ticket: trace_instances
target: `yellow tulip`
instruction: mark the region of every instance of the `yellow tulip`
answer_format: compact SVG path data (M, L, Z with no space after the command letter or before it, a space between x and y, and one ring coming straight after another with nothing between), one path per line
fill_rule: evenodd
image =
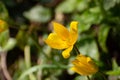
M59 50L64 49L65 49L62 53L62 54L64 58L68 58L70 55L70 51L72 50L75 43L78 37L78 30L77 26L78 22L76 21L72 21L70 25L70 30L71 31L67 30L67 28L60 24L55 22L53 22L53 26L54 32L49 34L48 38L44 41L50 46L55 49L61 49Z
M96 73L98 70L98 68L95 64L90 57L86 57L86 56L80 54L80 55L77 56L75 60L72 61L72 62L74 66L70 69L81 75L90 75Z

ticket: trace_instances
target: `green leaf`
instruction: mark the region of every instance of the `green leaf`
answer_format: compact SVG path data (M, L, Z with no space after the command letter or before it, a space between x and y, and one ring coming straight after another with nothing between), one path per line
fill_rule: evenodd
M120 75L120 68L117 70L115 70L106 72L106 74L111 75Z
M25 11L23 15L28 19L31 21L38 22L46 22L50 20L51 18L51 12L49 8L46 8L42 6L36 5L38 6L35 6L31 9L28 11L26 13Z
M61 3L61 4L57 6L56 11L57 12L66 13L70 13L74 11L76 7L77 0L65 0L65 1Z
M119 68L119 67L115 59L113 59L112 62L112 66L113 70L115 70Z
M110 28L109 26L105 25L101 25L100 28L98 36L98 41L101 47L104 52L107 52L106 42L107 38Z
M71 17L73 17L73 20L75 20L79 22L78 26L78 30L80 33L89 29L91 24L88 23L88 24L85 23L85 19L80 17L82 17L82 15L80 16L79 14L75 14ZM83 17L84 17L84 16L83 15Z
M81 53L82 54L87 55L96 60L99 60L99 54L97 45L93 37L86 35L84 35L80 37L80 40L78 44L79 46L79 50Z
M93 7L95 8L91 8L80 15L81 14L73 14L72 18L73 20L77 20L79 23L78 27L79 25L78 29L80 33L81 32L88 30L92 24L98 24L102 21L103 17L101 14L101 12L99 8L100 7Z
M14 48L16 44L16 40L13 38L9 38L9 39L6 44L3 48L4 51L8 51Z
M103 0L103 6L105 10L108 10L113 7L118 3L120 3L120 0Z
M0 19L1 19L5 20L8 19L9 15L8 17L8 12L4 4L0 1Z
M9 33L8 29L4 31L5 32L0 33L0 46L3 50L3 48L6 44L8 41L9 37Z
M77 11L81 12L88 8L89 4L89 0L78 0L76 8L77 8Z
M120 3L120 0L116 0L117 3Z
M56 12L67 13L71 13L75 11L77 11L81 12L88 8L89 4L87 4L91 1L87 0L67 0L63 1L60 5L57 6L56 11ZM72 5L72 6L71 7L71 5Z
M33 67L29 68L29 69L22 73L18 79L19 80L23 80L24 78L25 77L32 73L37 71L41 69L41 70L45 68L45 69L49 68L47 69L56 69L61 68L66 69L70 67L66 66L65 67L62 65L56 66L58 65L48 64L43 64L41 65L37 65Z
M73 80L88 80L87 77L88 76L78 76Z
M120 68L114 58L112 61L112 67L113 69L109 71L106 72L106 74L111 75L120 75Z

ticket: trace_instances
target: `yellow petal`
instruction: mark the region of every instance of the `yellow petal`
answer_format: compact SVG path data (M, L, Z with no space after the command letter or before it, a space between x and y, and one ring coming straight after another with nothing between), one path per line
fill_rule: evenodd
M53 23L54 31L56 32L59 37L63 40L67 40L69 37L69 31L66 29L68 28L66 28L62 25L58 23L54 22Z
M96 73L92 71L83 67L73 67L70 69L81 75L90 75ZM88 67L88 66L87 65L87 67Z
M70 41L73 45L77 40L78 36L78 27L77 29L78 25L78 22L76 21L72 21L70 25Z
M55 33L50 33L48 37L45 41L47 44L53 48L58 49L63 49L68 48L68 46L66 42L59 38L59 36Z
M70 47L63 51L62 54L64 58L68 58L70 55L70 53L73 48L73 46L70 46Z
M81 75L88 75L83 69L75 68L77 67L73 67L70 69Z

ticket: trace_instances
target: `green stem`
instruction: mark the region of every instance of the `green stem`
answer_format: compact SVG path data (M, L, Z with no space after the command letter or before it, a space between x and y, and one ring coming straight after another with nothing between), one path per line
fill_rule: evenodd
M30 46L26 45L24 49L25 62L27 68L30 68L31 64L30 60L31 60L30 56L31 58L30 53Z
M91 80L89 76L86 77L88 78L86 79Z
M46 69L66 69L70 68L70 66L62 65L56 66L58 65L50 64L43 64L41 65L37 65L30 68L21 74L19 78L18 79L18 80L22 80L27 76L30 74L39 70Z
M77 47L78 46L74 45L74 48L78 55L79 53L80 55L80 52Z
M31 66L31 59L30 50L30 46L28 45L26 45L24 49L24 52L25 60L26 67L28 70ZM33 73L29 74L29 79L32 80L36 80L34 75L32 74Z

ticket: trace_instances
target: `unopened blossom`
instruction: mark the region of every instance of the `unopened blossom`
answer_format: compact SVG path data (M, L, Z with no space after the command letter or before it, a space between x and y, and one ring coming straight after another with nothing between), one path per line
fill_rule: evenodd
M72 70L81 75L90 75L96 73L98 70L98 68L90 57L86 57L86 56L80 54L80 55L77 56L75 60L72 61L73 66L74 65L71 69Z
M0 33L6 30L8 27L6 22L2 20L0 20Z

